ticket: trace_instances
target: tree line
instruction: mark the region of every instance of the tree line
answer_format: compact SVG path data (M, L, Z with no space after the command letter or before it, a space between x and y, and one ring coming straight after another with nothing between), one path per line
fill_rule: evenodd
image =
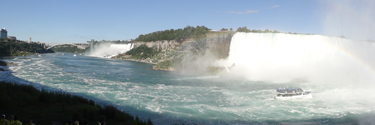
M150 58L158 54L161 51L155 50L157 49L147 47L145 44L143 44L139 46L130 50L125 53L126 55L130 55L135 58L139 59L143 59Z
M136 41L142 41L146 42L162 40L184 40L190 38L197 38L205 36L205 34L209 32L211 30L204 26L198 26L194 27L190 26L188 26L182 29L180 28L176 30L174 29L166 30L162 31L158 31L143 35L144 34L139 35L135 40Z
M85 52L85 49L80 49L76 46L72 45L58 45L60 46L56 46L52 48L51 49L56 52L60 52L75 53L81 53Z
M245 26L243 27L241 27L237 28L236 32L247 32L262 33L279 33L279 31L273 30L274 31L267 29L266 29L263 31L259 29L260 30L254 30L256 29L251 30L249 29ZM223 32L229 31L233 31L233 30L232 28L228 29L227 28L223 28L219 30L221 31L225 31Z
M263 31L259 29L259 30L252 29L254 30L252 30L248 29L245 25L244 27L240 27L235 31L240 32L247 32L262 33L279 33L279 31L273 30L274 31L267 29Z
M94 41L95 44L100 43L104 43L119 44L123 44L132 43L134 40L133 39L129 41L125 40L103 40L99 41L95 40Z
M0 39L0 56L17 56L30 54L37 53L54 53L54 51L49 49L50 50L46 50L41 44L37 43L27 43L23 41L9 41L6 39Z
M206 33L209 33L211 29L208 28L204 26L198 26L194 27L190 26L188 26L182 29L180 28L175 30L175 29L166 30L162 31L158 31L146 34L142 34L138 36L135 40L136 41L140 41L147 42L163 40L175 40L179 41L191 38L200 38L204 37ZM244 26L245 27L241 27L237 28L236 32L245 32L264 33L279 33L279 31L266 29L264 31L260 30L254 30L256 29L251 30ZM228 29L227 28L223 28L219 30L224 32L229 31L233 31L233 29L232 28Z

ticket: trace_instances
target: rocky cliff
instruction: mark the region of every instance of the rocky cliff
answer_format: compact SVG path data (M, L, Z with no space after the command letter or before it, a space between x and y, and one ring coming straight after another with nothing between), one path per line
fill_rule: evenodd
M227 58L229 50L230 41L234 33L235 32L214 32L206 34L206 37L198 39L199 38L194 38L181 41L169 40L165 40L150 42L133 42L134 49L142 45L145 45L158 51L155 54L146 58L139 58L138 56L134 56L123 54L121 54L113 58L122 59L140 62L150 63L155 64L152 69L157 70L176 71L189 73L192 72L205 72L215 60Z
M144 44L148 47L150 48L154 48L158 50L167 50L174 49L182 44L179 42L174 41L176 40L162 40L162 41L146 42L138 41L133 43L134 48L139 47L139 46Z

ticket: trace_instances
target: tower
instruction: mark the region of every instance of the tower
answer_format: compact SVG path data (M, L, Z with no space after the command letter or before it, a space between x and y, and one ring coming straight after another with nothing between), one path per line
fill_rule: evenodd
M28 44L29 42L30 44L32 40L32 36L31 38L30 36Z
M90 53L92 53L94 48L94 39L92 39L90 45Z
M0 38L7 38L7 32L6 28L2 29L1 29L0 33L1 31L1 37Z

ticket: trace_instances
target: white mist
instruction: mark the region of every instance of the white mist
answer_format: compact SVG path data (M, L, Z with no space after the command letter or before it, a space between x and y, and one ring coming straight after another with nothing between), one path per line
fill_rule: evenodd
M94 51L91 53L86 54L89 56L102 57L110 58L119 54L124 53L132 49L132 47L133 47L131 43L127 44L102 44L95 47L94 46Z
M228 67L235 63L235 67L231 70L231 74L239 75L248 79L258 81L281 82L289 82L295 80L306 80L312 83L329 84L347 84L368 85L373 83L375 77L373 69L375 62L373 54L375 53L375 44L371 42L357 41L336 37L317 35L286 34L282 33L236 33L232 38L230 48L229 56L226 61L217 62L222 65Z

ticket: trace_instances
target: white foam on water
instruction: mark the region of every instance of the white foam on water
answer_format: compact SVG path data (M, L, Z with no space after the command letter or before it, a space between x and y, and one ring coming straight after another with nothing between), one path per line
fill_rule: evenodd
M222 79L216 76L203 76L193 77L179 76L182 78L170 79L174 77L159 78L150 78L154 76L143 72L136 74L137 72L130 73L114 71L114 72L107 70L103 73L92 74L94 71L89 70L84 73L68 72L66 66L64 62L58 63L54 61L48 61L47 57L40 60L36 59L25 62L20 67L14 74L16 77L33 82L39 85L60 89L67 92L71 92L119 106L124 106L124 109L136 115L142 116L146 119L155 112L156 116L151 116L152 120L159 124L174 123L181 121L192 123L206 124L213 123L234 124L239 121L248 122L274 120L298 120L322 118L340 118L345 117L348 113L357 114L367 113L375 111L374 102L375 95L367 94L372 92L371 88L367 89L357 88L350 86L340 86L342 87L323 85L308 85L307 87L313 91L313 99L308 99L281 101L272 99L272 93L278 87L283 85L268 83L263 84L251 81L238 81ZM116 79L111 75L124 74L130 79ZM74 70L79 70L87 67L82 67L76 66ZM137 77L142 74L142 79L135 79L131 76ZM144 114L138 114L142 111L147 112ZM30 84L25 81L24 84ZM35 73L40 75L32 75Z
M183 81L181 80L186 80L201 79L216 79L221 77L219 76L202 76L198 77L190 77L184 78L173 79L171 80Z

